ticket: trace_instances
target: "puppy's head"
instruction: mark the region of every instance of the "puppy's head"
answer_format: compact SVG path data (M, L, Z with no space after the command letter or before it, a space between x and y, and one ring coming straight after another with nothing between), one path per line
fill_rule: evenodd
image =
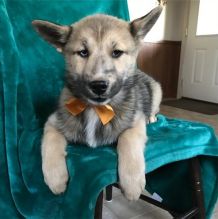
M158 6L146 15L129 23L111 16L103 15L96 15L87 17L69 26L63 26L48 22L49 21L35 20L32 23L38 33L46 40L50 43L60 52L65 56L67 72L67 80L66 82L73 95L85 101L95 105L108 103L115 96L121 91L123 86L133 74L136 67L136 59L140 42L152 27L158 18L162 10L162 6Z

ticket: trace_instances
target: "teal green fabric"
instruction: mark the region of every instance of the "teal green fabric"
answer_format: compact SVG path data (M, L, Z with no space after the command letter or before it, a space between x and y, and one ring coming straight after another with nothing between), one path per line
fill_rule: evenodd
M159 115L157 123L151 124L148 127L147 132L149 139L145 156L147 164L147 172L149 173L147 177L147 190L151 192L151 193L156 192L163 198L163 202L168 206L180 212L191 208L192 204L192 185L190 182L190 167L187 159L194 157L199 156L203 183L203 187L205 199L206 217L210 218L213 209L218 197L218 142L213 129L208 125L205 124L177 119L170 119L163 116Z
M118 16L127 20L129 19L126 0L96 0L84 1L68 0L64 1L56 0L49 1L27 0L0 0L0 218L27 218L40 219L47 218L51 219L55 218L62 219L66 218L85 219L93 217L96 199L100 191L107 185L118 181L117 166L117 156L115 146L104 146L95 149L89 148L84 145L68 145L67 164L70 178L66 193L58 196L53 195L44 183L41 168L40 148L43 124L48 116L55 109L60 91L63 87L64 69L64 61L62 56L46 43L38 37L31 26L31 21L35 19L43 19L65 24L69 24L86 15L101 12ZM191 205L191 186L188 180L189 168L186 159L200 155L201 167L204 186L205 202L208 219L211 214L218 195L218 144L213 131L209 126L197 123L166 118L160 114L157 123L148 125L149 142L145 154L147 165L147 188L151 193L155 192L159 194L167 205L180 211L187 210Z

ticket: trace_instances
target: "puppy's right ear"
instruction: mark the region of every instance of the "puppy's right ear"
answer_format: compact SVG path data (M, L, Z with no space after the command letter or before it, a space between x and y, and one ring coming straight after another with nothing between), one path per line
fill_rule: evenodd
M34 20L32 23L32 24L36 30L43 38L54 46L60 52L62 52L64 45L66 44L69 37L72 31L72 27L70 26L64 26L52 23L47 21L39 20Z

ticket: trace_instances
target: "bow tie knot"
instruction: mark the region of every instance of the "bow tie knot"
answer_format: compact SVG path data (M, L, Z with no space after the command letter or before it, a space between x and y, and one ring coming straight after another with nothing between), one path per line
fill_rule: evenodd
M109 105L98 105L96 106L92 106L102 123L104 125L105 125L112 120L115 115L113 108ZM67 109L72 115L76 116L83 112L88 106L87 104L80 100L76 98L71 98L65 105Z

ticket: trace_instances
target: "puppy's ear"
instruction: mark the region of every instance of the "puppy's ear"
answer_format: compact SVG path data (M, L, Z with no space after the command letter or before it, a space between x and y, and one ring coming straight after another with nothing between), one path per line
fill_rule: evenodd
M133 36L137 39L143 39L145 36L150 30L156 22L160 15L162 11L163 7L161 5L155 8L147 14L146 15L142 17L132 21L129 25L130 25L130 31Z
M34 20L32 23L32 24L38 33L47 41L57 48L58 51L61 52L69 37L72 31L72 27L70 26L63 26L59 25L46 21L38 20Z

